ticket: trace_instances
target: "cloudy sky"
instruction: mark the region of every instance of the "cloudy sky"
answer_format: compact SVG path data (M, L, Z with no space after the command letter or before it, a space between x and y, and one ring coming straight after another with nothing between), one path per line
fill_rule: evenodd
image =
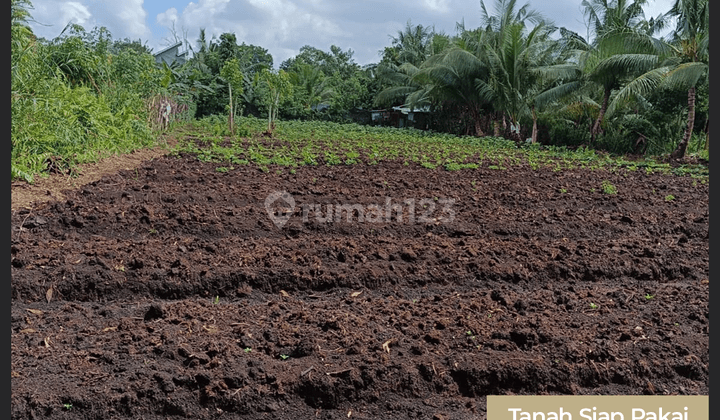
M464 20L466 28L476 28L480 22L480 0L218 0L31 0L33 8L30 12L34 21L30 26L36 35L49 39L55 38L69 22L80 24L87 30L100 26L108 28L114 39L139 39L156 52L173 43L173 33L195 44L200 28L204 28L208 38L227 32L235 33L239 44L243 42L263 47L271 53L276 67L283 61L296 55L302 45L309 45L328 52L332 44L344 50L353 49L355 62L362 65L379 62L379 51L391 44L391 38L404 28L409 19L413 25L434 26L437 31L452 35L456 34L456 24ZM587 30L580 8L581 0L530 0L530 5L556 24L575 31L585 37ZM654 17L669 10L673 0L649 0L645 11L646 18ZM492 12L495 0L485 0L488 10Z

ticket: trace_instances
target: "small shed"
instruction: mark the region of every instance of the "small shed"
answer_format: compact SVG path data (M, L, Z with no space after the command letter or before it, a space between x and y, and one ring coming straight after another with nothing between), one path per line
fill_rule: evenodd
M371 120L373 124L394 126L395 127L402 127L401 122L401 114L399 111L391 109L384 109L380 110L371 110Z
M401 128L404 127L413 127L421 129L427 129L428 116L430 112L429 107L416 108L412 108L405 106L395 106L390 109L376 110L371 111L372 119L373 123L381 125L388 125Z
M420 129L427 129L429 120L428 117L430 113L430 107L426 106L419 108L411 108L407 106L402 106L398 107L393 107L393 109L398 111L402 113L406 117L405 126L412 127Z

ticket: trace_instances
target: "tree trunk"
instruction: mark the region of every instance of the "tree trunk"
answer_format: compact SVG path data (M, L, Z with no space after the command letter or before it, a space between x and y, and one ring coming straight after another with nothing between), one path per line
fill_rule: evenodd
M476 136L480 137L484 137L485 135L481 127L481 122L479 117L476 117L475 120L475 128Z
M706 122L706 135L705 146L705 150L709 152L709 117Z
M275 102L275 101L271 100L268 107L268 126L267 135L271 135L273 131L273 125L274 127L273 120L273 111L274 107L273 106Z
M521 136L521 127L519 123L519 121L515 121L514 117L511 116L510 119L509 123L510 127L510 134L513 139L516 143L521 143L523 140Z
M276 95L275 104L273 110L273 115L272 120L271 129L273 132L275 128L275 124L278 117L279 105L279 98L280 94L279 93Z
M229 87L230 107L230 111L228 120L231 136L234 136L234 112L233 103L232 92L232 88L230 85Z
M485 135L482 129L481 124L481 117L480 113L477 109L473 109L471 106L471 114L474 121L475 129L475 135L478 137L484 137Z
M685 134L675 150L671 154L670 158L674 160L681 159L685 156L686 150L690 140L691 139L694 126L695 113L696 91L694 86L688 90L688 122Z
M537 117L534 105L532 108L533 125L531 139L532 144L538 143L537 142L538 133L537 124Z
M600 131L600 128L604 118L605 113L607 109L611 92L611 88L606 88L604 94L603 101L597 118L593 127L591 131L591 145L595 145L596 138Z

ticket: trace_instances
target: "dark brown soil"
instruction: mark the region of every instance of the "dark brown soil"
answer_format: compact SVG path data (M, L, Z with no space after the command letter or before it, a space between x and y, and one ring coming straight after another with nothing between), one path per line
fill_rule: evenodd
M691 178L633 172L531 170L527 168L444 171L392 163L328 167L272 168L266 173L251 165L223 173L190 157L161 157L132 170L121 170L66 194L64 198L13 212L11 227L12 316L11 321L12 416L18 419L159 419L304 418L485 419L486 395L531 394L613 394L708 395L709 386L709 186ZM319 220L329 204L385 205L387 198L405 210L403 221L392 220ZM286 190L295 200L295 213L281 229L275 226L265 209L267 196ZM434 204L429 220L420 221L420 204ZM307 204L321 204L323 213L302 214ZM603 180L618 187L615 195L601 193ZM408 222L410 198L416 206L414 222Z

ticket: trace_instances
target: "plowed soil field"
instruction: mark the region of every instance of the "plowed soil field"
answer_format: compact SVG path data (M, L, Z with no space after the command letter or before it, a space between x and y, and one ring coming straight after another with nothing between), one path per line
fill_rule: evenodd
M14 209L11 222L12 319L11 324L12 416L18 419L314 419L485 419L488 395L658 394L705 395L709 393L709 186L693 178L630 171L533 169L523 166L500 170L487 167L455 171L392 163L260 169L250 164L224 172L191 156L164 157L143 162L137 169L117 171L64 194L63 198ZM618 192L603 191L603 181Z

